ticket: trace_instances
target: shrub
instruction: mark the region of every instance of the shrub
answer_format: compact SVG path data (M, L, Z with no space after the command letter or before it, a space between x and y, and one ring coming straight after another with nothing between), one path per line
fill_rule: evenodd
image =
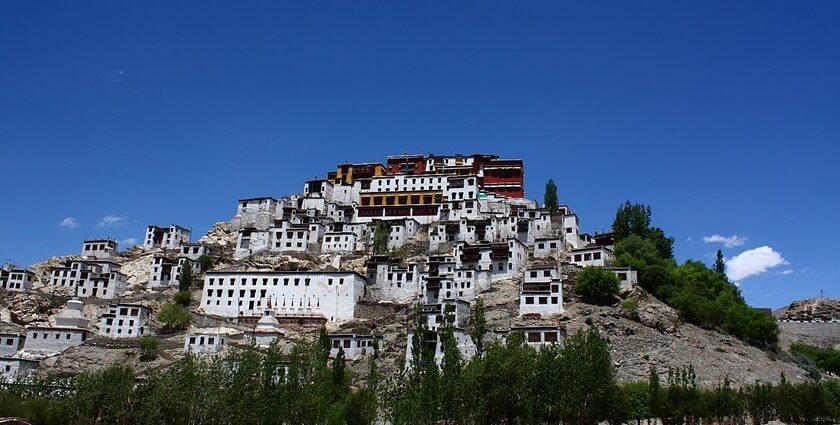
M140 342L140 346L141 360L151 360L155 358L159 347L159 343L157 339L154 335L146 335L141 338Z
M618 293L620 286L620 282L616 275L611 271L596 267L587 267L577 275L575 290L581 296L598 299L607 299L611 298Z
M189 290L183 290L177 292L174 296L174 302L185 307L189 305L191 301L192 295Z
M628 298L624 300L620 303L621 309L626 312L634 315L638 313L639 305L639 300L636 298Z
M207 254L203 254L198 258L198 262L200 265L202 273L203 272L205 272L209 270L213 267L213 259L209 256Z
M173 331L186 329L189 325L191 321L191 314L182 306L175 304L166 304L159 312L157 318L163 325L163 330L168 331Z

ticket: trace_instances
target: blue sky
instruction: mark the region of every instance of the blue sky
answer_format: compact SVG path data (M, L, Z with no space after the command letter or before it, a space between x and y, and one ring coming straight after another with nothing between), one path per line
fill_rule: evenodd
M677 257L707 260L721 246L727 258L736 258L741 288L751 305L778 307L825 289L827 295L840 296L837 252L840 173L836 164L840 147L840 3L832 1L790 2L364 2L52 2L6 1L0 3L0 157L3 161L0 256L26 265L51 256L77 253L84 237L141 238L146 224L182 223L198 234L233 215L238 197L287 194L301 189L304 178L322 176L338 162L380 160L390 153L419 152L451 153L490 152L525 159L527 197L541 199L545 180L556 179L560 198L580 214L584 231L610 227L616 207L625 200L651 204L655 222L675 237ZM729 238L724 242L703 242L714 234Z

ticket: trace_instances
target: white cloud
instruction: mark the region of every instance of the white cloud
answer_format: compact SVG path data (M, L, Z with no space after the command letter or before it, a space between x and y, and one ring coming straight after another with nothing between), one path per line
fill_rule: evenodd
M70 229L74 229L79 227L79 224L74 217L65 217L59 224L59 226L64 227Z
M128 238L119 241L120 245L121 245L125 248L127 247L131 247L137 244L138 240L135 238Z
M711 243L723 243L726 248L730 248L743 245L747 241L747 237L740 236L734 235L728 237L717 234L711 236L707 236L703 237L703 241L708 244Z
M695 242L693 241L695 240L691 237L687 237L686 240L686 242L691 243Z
M794 270L790 269L788 269L780 272L781 275L789 275L794 273Z
M780 254L768 246L763 246L757 248L745 251L727 260L726 265L727 275L731 281L739 281L747 277L761 274L774 267L789 264Z
M103 227L117 227L122 225L126 222L126 217L120 216L110 215L106 215L96 226Z

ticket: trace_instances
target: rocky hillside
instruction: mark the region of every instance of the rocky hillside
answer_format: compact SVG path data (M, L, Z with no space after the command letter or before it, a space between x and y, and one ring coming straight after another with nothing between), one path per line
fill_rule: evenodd
M712 385L728 378L735 383L777 382L782 373L791 381L806 381L806 372L793 363L782 361L733 337L682 322L677 312L640 288L626 291L612 303L599 306L574 297L573 284L580 267L562 263L565 313L555 317L518 316L518 278L494 282L491 288L479 295L485 303L489 328L502 330L525 325L551 325L563 327L569 335L582 328L595 325L608 338L619 379L623 381L645 379L653 365L663 374L670 368L693 364L700 384ZM42 362L39 373L71 374L118 364L129 364L141 375L151 370L164 367L183 357L183 343L185 333L161 335L161 354L153 361L139 361L139 341L130 339L118 341L97 337ZM353 270L364 274L366 257L362 255L322 255L306 253L284 254L260 254L235 261L232 255L236 237L226 223L218 223L200 240L211 247L217 269L270 270ZM356 308L356 319L339 327L329 326L330 331L365 328L382 337L379 367L386 374L396 373L403 367L406 347L406 325L410 322L411 305L363 300ZM34 266L38 281L33 292L4 296L0 301L0 320L13 327L36 323L49 323L52 315L59 312L71 295L64 289L47 287L49 268L71 257L54 258ZM144 304L156 312L174 294L174 289L152 290L147 288L150 257L160 250L135 247L121 254L117 260L129 278L129 287L121 301ZM833 300L805 300L791 305L784 317L796 320L840 318L840 302ZM200 288L194 288L192 307L194 325L224 327L246 333L250 328L196 313L201 296ZM281 345L288 346L299 337L313 338L318 332L318 326L284 325L285 338ZM407 261L428 255L424 248L426 235L423 231L401 251ZM96 331L100 314L109 303L102 300L85 299L84 315L91 320L91 328ZM367 372L366 360L350 364L359 378ZM798 337L787 335L785 342ZM532 259L531 266L542 262Z
M822 298L813 298L793 302L783 313L780 318L784 320L801 321L840 321L840 299Z

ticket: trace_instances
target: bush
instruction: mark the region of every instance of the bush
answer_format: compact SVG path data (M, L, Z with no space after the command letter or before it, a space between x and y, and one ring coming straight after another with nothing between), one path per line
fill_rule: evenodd
M620 308L625 312L634 315L638 313L639 305L639 300L636 298L628 298L620 302Z
M213 267L213 259L209 256L207 254L203 254L197 260L200 265L202 273L203 272L205 272L209 270Z
M178 304L186 307L190 304L192 297L192 293L188 290L183 290L177 292L174 296L174 302Z
M154 335L146 335L141 338L140 342L140 346L141 360L151 360L155 358L159 347L159 343L157 339Z
M791 353L803 356L813 361L817 366L826 371L835 374L840 374L840 350L832 348L824 348L799 342L795 342L790 347Z
M191 314L182 306L175 304L166 304L159 312L157 318L163 325L163 331L172 331L183 330L187 328L191 322Z
M617 276L611 271L596 267L587 267L577 275L575 290L581 296L598 299L607 299L611 298L618 293L620 286L620 282Z

